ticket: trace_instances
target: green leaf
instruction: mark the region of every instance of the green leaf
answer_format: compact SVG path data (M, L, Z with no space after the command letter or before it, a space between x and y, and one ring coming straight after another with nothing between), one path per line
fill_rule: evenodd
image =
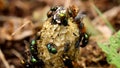
M120 31L118 32L113 36L111 37L110 38L107 43L98 43L99 47L106 53L107 57L108 64L109 63L114 65L118 68L120 68Z

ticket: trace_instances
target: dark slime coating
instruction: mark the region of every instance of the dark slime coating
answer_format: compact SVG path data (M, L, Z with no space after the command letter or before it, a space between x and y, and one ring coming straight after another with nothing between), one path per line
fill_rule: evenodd
M67 66L69 68L73 68L72 60L68 57L70 56L68 56L64 54L63 53L62 58L65 66Z
M68 42L67 42L64 47L64 52L67 52L68 51L70 47L68 46L70 46Z

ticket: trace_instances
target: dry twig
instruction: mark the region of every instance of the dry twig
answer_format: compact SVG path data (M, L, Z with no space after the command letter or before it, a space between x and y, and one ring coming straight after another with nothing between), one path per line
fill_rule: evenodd
M23 59L23 58L19 52L14 49L12 49L11 52L17 57L21 60Z
M16 30L16 31L12 33L12 37L13 36L24 27L28 24L31 23L29 20L27 21L21 26L17 29Z
M5 57L1 49L0 50L0 57L2 61L6 68L10 68L10 66L6 59L5 58Z

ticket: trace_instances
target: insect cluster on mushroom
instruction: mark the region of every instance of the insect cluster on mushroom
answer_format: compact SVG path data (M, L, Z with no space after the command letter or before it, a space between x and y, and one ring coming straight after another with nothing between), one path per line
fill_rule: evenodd
M89 37L87 33L86 32L84 24L82 21L82 20L85 15L83 14L74 7L73 6L66 9L64 7L60 6L54 6L49 10L47 14L48 18L44 23L42 28L41 31L39 31L37 35L39 38L32 40L32 42L30 44L30 52L31 56L29 60L23 62L25 63L23 63L26 67L27 68L32 68L30 67L37 68L63 68L65 67L70 68L74 68L74 62L78 62L79 52L80 51L79 48L81 47L85 47L88 43Z

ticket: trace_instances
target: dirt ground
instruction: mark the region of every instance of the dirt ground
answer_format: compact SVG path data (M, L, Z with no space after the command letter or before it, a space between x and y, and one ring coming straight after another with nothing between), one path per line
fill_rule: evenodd
M50 7L57 5L67 6L76 5L80 8L81 11L85 11L86 14L89 18L91 22L88 24L92 24L94 27L95 28L91 31L89 32L94 32L94 29L97 29L97 32L100 32L103 37L105 37L104 41L108 39L111 35L118 31L120 28L120 1L118 0L0 0L0 68L23 68L23 67L20 62L20 58L24 57L25 55L24 51L25 49L25 40L29 41L35 34L38 31L42 28L42 25L47 18L46 14ZM106 60L106 55L97 44L98 38L100 34L95 33L97 34L95 35L91 35L89 42L89 44L84 48L80 48L81 52L80 55L79 64L82 66L79 68L115 68L115 66L113 65L108 64ZM102 13L107 19L113 27L116 30L114 31L116 32L112 33L112 30L108 29L107 30L108 26L106 26L105 22L101 19L99 15L94 8L93 5L95 5Z

